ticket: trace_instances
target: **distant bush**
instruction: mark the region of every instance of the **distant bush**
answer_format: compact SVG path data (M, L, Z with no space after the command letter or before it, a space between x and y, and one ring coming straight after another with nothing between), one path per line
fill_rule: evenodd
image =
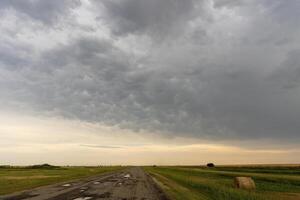
M214 167L216 166L212 163L209 163L208 162L207 167Z
M7 165L0 165L0 168L3 169L11 168L11 166Z
M42 164L40 165L35 165L29 166L26 168L35 169L56 169L61 167L51 165L49 164Z

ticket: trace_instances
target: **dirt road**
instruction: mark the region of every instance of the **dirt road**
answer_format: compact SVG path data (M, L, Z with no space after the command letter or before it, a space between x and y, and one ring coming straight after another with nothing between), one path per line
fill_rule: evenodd
M140 168L136 167L128 169L122 171L107 175L65 183L43 187L12 195L0 197L1 200L19 200L23 199L38 200L94 200L98 199L103 200L105 199L110 200L166 200L165 196L149 176Z

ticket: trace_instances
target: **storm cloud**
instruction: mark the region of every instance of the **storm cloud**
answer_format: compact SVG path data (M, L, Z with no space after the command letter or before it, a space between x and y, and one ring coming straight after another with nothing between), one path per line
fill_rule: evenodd
M4 0L0 2L0 8L1 12L7 11L8 12L14 12L18 14L21 19L23 16L27 16L34 20L36 20L42 22L46 24L50 24L55 23L55 21L59 20L59 18L66 14L69 14L70 10L80 4L80 0L54 0L50 1L40 0L30 0L26 1L20 0Z
M298 0L284 1L251 1L205 0L199 1L159 0L149 1L145 0L61 1L16 1L1 1L0 6L1 17L0 22L0 97L1 108L22 111L29 110L35 113L62 117L94 123L102 123L109 126L116 126L134 131L145 130L156 132L168 136L195 137L209 139L254 139L265 138L280 139L284 138L299 139L300 95L300 46L299 5ZM23 19L21 13L29 17Z
M101 5L105 7L107 15L107 20L110 20L113 33L120 35L132 34L140 34L145 33L162 37L162 34L167 35L173 35L177 32L181 32L185 27L187 22L188 21L197 16L196 11L201 11L201 9L197 9L198 7L202 8L203 1L199 1L189 0L185 1L175 0L166 0L162 1L158 0L149 1L145 0L129 0L121 1L117 0L109 1L101 1ZM199 12L198 15L202 13Z

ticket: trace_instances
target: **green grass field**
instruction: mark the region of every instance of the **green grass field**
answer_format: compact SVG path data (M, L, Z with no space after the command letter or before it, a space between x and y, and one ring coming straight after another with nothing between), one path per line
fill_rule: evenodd
M122 169L122 167L116 167L118 166L110 167L55 167L49 166L51 167L0 167L0 195L7 194L18 191L22 191L22 190L34 188L40 186L47 185L55 183L67 181L71 180L90 176L118 170Z
M217 167L213 168L199 167L145 167L145 170L149 172L166 192L171 199L178 200L269 200L300 200L300 166L259 166L237 167L232 166L230 167ZM256 190L251 192L239 189L233 188L233 179L237 176L249 176L253 178L256 184Z

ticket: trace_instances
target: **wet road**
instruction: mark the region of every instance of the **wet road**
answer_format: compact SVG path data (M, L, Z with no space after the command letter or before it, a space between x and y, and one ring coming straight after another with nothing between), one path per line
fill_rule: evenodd
M140 168L136 167L111 174L79 180L62 184L57 184L39 188L24 192L8 196L4 196L0 197L1 200L19 200L23 199L38 200L94 200L98 199L103 200L103 199L112 200L166 200L165 196L149 176Z

